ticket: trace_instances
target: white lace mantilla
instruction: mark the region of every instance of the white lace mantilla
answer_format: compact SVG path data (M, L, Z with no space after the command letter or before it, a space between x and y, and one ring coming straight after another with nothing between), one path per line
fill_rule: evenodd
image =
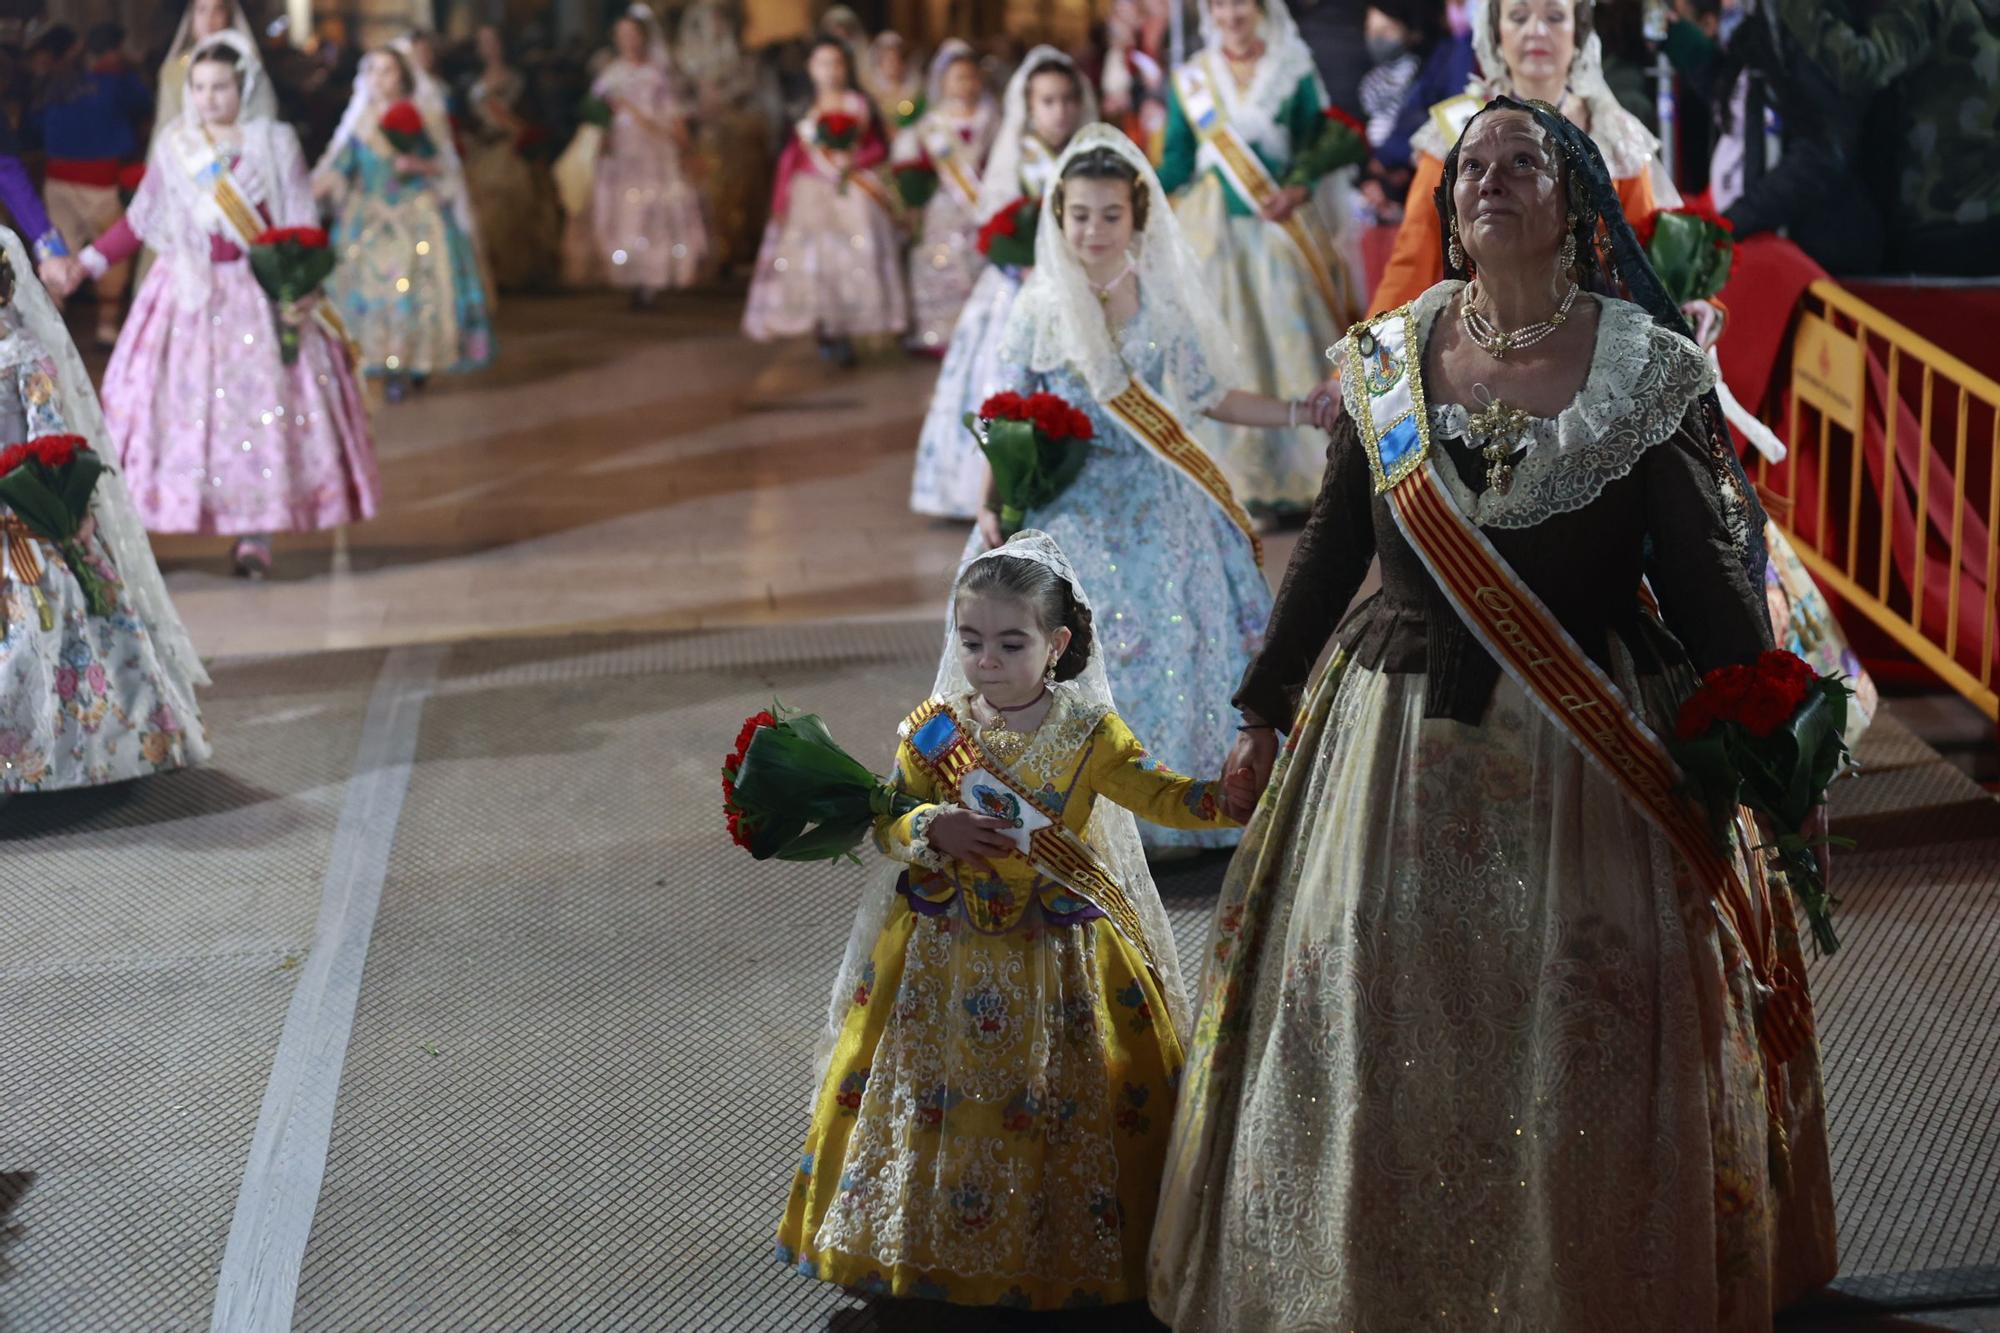
M1656 324L1638 304L1594 295L1601 313L1587 381L1571 404L1554 418L1531 418L1516 445L1527 450L1516 462L1512 487L1504 496L1491 489L1476 495L1449 466L1439 470L1461 508L1482 528L1523 529L1588 506L1612 483L1629 474L1647 450L1674 435L1697 397L1714 386L1714 367L1690 340ZM1426 348L1433 324L1465 284L1451 280L1434 286L1416 301L1416 347ZM1465 437L1474 405L1431 402L1433 436ZM1343 364L1345 339L1334 351L1335 364Z

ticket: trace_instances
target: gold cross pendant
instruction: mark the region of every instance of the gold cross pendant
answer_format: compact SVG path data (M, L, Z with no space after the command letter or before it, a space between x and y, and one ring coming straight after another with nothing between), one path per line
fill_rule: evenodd
M1495 398L1478 412L1468 415L1468 431L1474 439L1484 438L1487 442L1480 452L1488 464L1487 482L1489 489L1504 497L1511 489L1515 469L1508 460L1529 423L1529 415L1523 410L1511 407Z

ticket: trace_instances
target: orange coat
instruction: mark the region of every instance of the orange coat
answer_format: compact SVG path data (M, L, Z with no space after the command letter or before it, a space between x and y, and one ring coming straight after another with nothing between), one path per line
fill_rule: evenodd
M1371 317L1407 303L1444 278L1440 224L1433 197L1442 179L1443 161L1429 154L1419 153L1394 246L1368 312ZM1636 223L1650 216L1657 208L1649 171L1614 181L1627 219Z

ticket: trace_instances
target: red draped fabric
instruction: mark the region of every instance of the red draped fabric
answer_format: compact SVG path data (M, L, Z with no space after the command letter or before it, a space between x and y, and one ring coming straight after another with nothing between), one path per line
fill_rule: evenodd
M1864 467L1859 532L1846 533L1851 455L1836 428L1829 457L1821 458L1816 413L1802 408L1801 440L1793 442L1795 460L1771 469L1767 487L1791 505L1789 525L1807 545L1843 565L1850 539L1860 542L1854 577L1862 587L1874 587L1879 563L1885 477L1893 476L1894 494L1888 510L1891 539L1892 603L1906 607L1920 558L1923 563L1923 606L1916 622L1930 641L1944 648L1953 571L1959 576L1957 661L1976 675L1980 670L1980 645L1995 590L1987 559L1986 500L1993 467L1993 415L1975 402L1970 408L1963 500L1955 499L1957 391L1935 378L1928 440L1922 430L1923 369L1908 356L1901 358L1895 402L1889 402L1888 347L1881 341L1865 343L1867 390L1861 439ZM1826 273L1794 246L1774 237L1756 237L1739 244L1730 282L1720 295L1731 316L1717 353L1735 396L1785 435L1791 414L1788 354L1802 295ZM1920 478L1927 497L1923 541L1918 541L1916 507ZM1827 533L1817 531L1821 485L1828 486ZM1887 443L1889 412L1895 412L1893 468ZM1951 555L1954 512L1960 526L1957 560ZM1962 340L1990 324L1960 327Z

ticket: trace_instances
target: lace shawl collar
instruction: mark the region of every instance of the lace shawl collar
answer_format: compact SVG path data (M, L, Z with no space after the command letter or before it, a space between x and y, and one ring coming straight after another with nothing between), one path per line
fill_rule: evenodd
M1655 323L1640 306L1620 299L1594 296L1600 307L1598 333L1585 383L1573 401L1554 418L1533 420L1526 456L1516 465L1514 483L1508 494L1474 493L1448 465L1439 470L1463 510L1480 526L1516 530L1586 507L1611 483L1627 475L1648 449L1672 436L1697 397L1714 385L1714 367L1690 340ZM1434 285L1413 303L1417 348L1427 348L1433 324L1465 284L1450 280ZM1431 400L1435 420L1450 435L1464 432L1465 407ZM1337 365L1344 364L1345 337L1331 354Z

